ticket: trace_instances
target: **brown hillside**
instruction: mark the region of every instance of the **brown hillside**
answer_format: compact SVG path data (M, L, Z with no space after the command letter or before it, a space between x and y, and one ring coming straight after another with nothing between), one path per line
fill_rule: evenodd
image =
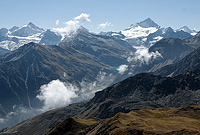
M113 117L105 119L98 119L94 118L88 119L81 119L74 117L68 118L57 124L47 135L152 135L156 134L161 135L200 135L200 106L186 106L177 109L171 108L160 108L155 110L147 109L135 110L128 113L118 113Z

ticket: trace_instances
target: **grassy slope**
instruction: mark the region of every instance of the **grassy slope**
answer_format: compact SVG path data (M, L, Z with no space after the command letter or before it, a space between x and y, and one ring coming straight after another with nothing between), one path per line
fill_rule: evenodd
M128 113L118 113L113 117L106 119L98 119L94 118L88 119L81 119L74 117L68 118L57 124L57 126L52 129L49 133L49 135L56 135L63 134L65 135L72 134L76 135L77 134L97 135L102 134L122 135L135 134L178 134L200 134L200 106L187 106L180 108L176 109L172 108L161 108L153 110L149 109L134 110Z

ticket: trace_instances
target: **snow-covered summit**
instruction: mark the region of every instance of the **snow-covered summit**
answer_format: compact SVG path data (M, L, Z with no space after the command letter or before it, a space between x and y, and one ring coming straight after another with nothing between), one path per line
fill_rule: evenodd
M154 22L151 18L149 18L145 19L145 20L135 24L133 24L129 27L133 28L131 27L136 27L140 26L144 28L155 27L161 27L159 25Z
M25 25L16 29L13 31L12 31L10 35L15 36L26 37L31 36L38 33L44 32L44 29L40 28L31 22L29 23L27 24L29 25Z
M186 26L184 26L182 27L176 31L183 31L191 34L192 35L196 35L197 33L197 31L193 30L192 30Z
M132 39L141 37L145 37L152 33L156 32L156 31L161 27L149 18L145 19L145 20L135 24L134 25L132 24L129 28L122 31L121 32L125 37L125 39Z

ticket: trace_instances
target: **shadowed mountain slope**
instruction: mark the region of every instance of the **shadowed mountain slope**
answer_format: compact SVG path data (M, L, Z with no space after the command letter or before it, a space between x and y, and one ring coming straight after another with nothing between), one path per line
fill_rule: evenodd
M119 112L124 112L126 113L132 110L144 108L150 108L173 107L178 107L186 105L193 105L200 104L200 98L199 100L200 92L200 68L174 77L163 77L145 73L139 74L135 76L126 79L103 90L96 93L94 97L89 101L71 105L67 107L54 110L45 113L35 117L27 120L19 124L12 128L8 129L6 133L13 134L21 134L21 135L29 133L31 130L33 135L40 135L45 134L49 130L56 125L57 122L65 118L74 116L82 118L89 118L93 117L102 118L107 118L112 117ZM19 133L12 133L16 131Z
M92 55L83 54L71 48L64 50L57 46L45 46L33 43L29 43L14 51L7 54L0 58L0 89L1 87L0 96L0 102L2 106L6 111L11 111L14 105L21 105L27 107L37 106L39 101L36 97L39 91L38 91L41 85L49 83L50 81L58 79L62 81L68 81L74 83L81 81L83 77L90 79L94 78L98 72L102 68L107 66L91 56Z

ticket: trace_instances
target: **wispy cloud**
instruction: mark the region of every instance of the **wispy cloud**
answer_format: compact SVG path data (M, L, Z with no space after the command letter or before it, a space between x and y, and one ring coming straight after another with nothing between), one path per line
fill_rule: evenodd
M57 20L56 21L56 25L59 25L59 22L61 21Z
M159 57L163 57L162 56L158 51L154 52L149 52L149 49L147 47L141 46L137 46L139 47L135 47L136 51L134 55L135 56L132 56L128 57L127 61L130 62L134 60L135 61L139 61L139 62L144 64L144 63L148 64L150 60L153 60Z
M98 24L100 25L96 28L100 29L98 28L104 28L109 27L114 25L109 22L105 22L105 23Z
M89 20L90 15L85 13L81 13L80 15L75 17L71 20L68 21L64 23L65 25L65 27L57 28L52 28L52 30L60 34L60 36L61 34L63 38L67 35L68 35L76 31L78 27L81 27L79 26L84 24L83 23L87 22L91 22L90 18Z

